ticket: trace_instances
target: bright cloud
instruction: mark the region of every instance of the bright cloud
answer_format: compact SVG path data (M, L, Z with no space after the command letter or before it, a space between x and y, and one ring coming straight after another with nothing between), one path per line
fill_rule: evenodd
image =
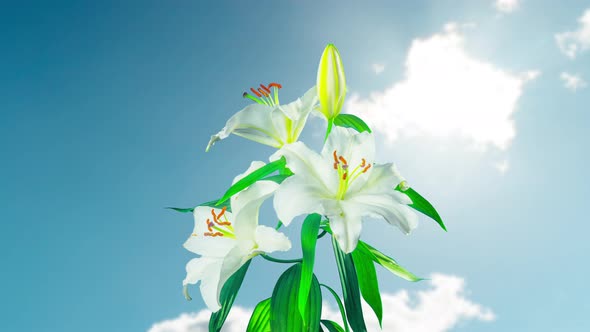
M468 320L492 321L496 318L492 311L466 298L465 280L459 277L440 274L433 274L429 282L429 289L412 293L404 289L393 294L382 294L383 310L383 331L411 332L441 332L448 331L459 323ZM204 310L194 314L183 314L174 319L154 324L148 332L206 332L210 312ZM223 332L243 332L252 311L234 306L224 327ZM367 331L380 331L379 325L370 308L364 304L363 309L367 323ZM324 305L322 317L341 323L340 312L325 303Z
M496 0L494 4L495 8L499 11L505 13L510 13L518 9L519 5L519 0Z
M488 62L474 58L465 51L464 36L459 30L457 24L451 23L446 26L444 32L432 36L426 39L415 39L407 55L405 65L405 79L392 85L384 90L371 93L366 99L352 93L346 107L349 112L359 115L370 123L374 129L382 133L391 141L395 140L401 135L409 136L428 135L441 138L450 137L460 137L482 147L491 145L501 149L507 148L515 135L514 121L512 117L525 84L538 76L539 71L530 71L518 74L510 73Z
M577 30L573 31L568 31L556 34L555 38L559 48L567 57L573 59L580 53L589 49L590 49L590 9L589 7L578 20L579 26Z
M375 74L377 74L377 75L383 72L385 68L385 65L377 63L376 63L372 65L372 68Z
M587 83L583 80L581 76L575 74L571 74L566 72L561 72L560 77L563 82L565 87L575 92L577 90L583 88L587 86Z

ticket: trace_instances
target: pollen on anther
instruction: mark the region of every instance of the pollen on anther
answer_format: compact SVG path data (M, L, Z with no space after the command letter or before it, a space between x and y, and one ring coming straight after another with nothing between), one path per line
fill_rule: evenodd
M276 87L277 89L281 89L282 87L282 85L274 82L268 84L268 88Z
M333 151L333 155L334 159L336 165L337 164L339 163L338 159L337 152L336 150Z
M268 93L260 88L257 89L259 93L260 93L266 97L270 96L269 95Z
M250 88L253 93L258 97L259 97L263 96L257 91L253 88Z
M337 170L338 168L338 162L335 162L333 165L334 169Z
M348 173L346 171L343 175L342 180L346 180L347 178Z
M366 162L365 158L362 158L362 162L360 166L361 167L365 167L366 163Z
M269 92L271 92L269 88L268 88L262 84L260 84L260 86L263 90L269 94L271 93Z
M338 158L343 164L347 164L347 162L345 158L341 156L338 157Z
M211 232L207 232L203 234L205 235L203 236L208 236L213 237L222 236L224 235L220 232L214 232L216 233Z
M366 172L371 168L372 164L368 164L363 170L362 172L364 173Z

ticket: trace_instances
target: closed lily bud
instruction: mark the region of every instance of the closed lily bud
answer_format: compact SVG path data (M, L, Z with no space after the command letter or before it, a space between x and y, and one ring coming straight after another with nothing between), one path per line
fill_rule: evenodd
M328 44L325 49L320 60L317 75L317 92L320 103L320 111L324 114L328 121L332 121L340 112L343 105L346 93L346 83L344 71L341 58L337 48L332 44Z

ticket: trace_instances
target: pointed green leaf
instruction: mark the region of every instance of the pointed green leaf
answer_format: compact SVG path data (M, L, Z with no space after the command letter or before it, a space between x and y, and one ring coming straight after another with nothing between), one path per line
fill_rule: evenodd
M356 272L353 260L351 254L345 254L340 248L335 238L333 236L332 241L340 278L348 321L353 331L358 332L365 332L367 331L364 320L361 304L359 286Z
M297 263L285 271L279 278L274 288L271 300L271 331L298 332L305 331L316 332L320 329L320 324L322 301L320 287L316 277L313 274L311 287L303 315L301 315L298 308L299 284L301 277L301 264Z
M246 263L228 279L222 288L220 296L221 309L213 314L212 312L209 324L209 332L220 332L223 325L229 313L240 288L251 261L250 260Z
M342 319L344 324L345 332L349 332L349 329L346 317L346 313L342 301L336 292L330 287L324 284L319 285L325 288L332 294L336 301L340 311Z
M303 256L301 277L299 289L299 300L298 307L300 312L303 313L307 300L312 280L315 257L315 251L321 216L318 214L310 214L305 219L301 231L301 240Z
M333 321L329 320L321 320L321 323L326 327L329 332L345 332L345 331L340 325Z
M382 302L380 294L378 281L375 266L369 254L365 250L357 248L352 252L352 256L358 278L360 290L363 298L372 309L376 315L381 327L382 325L382 317L383 313Z
M387 269L394 274L406 280L414 282L424 280L423 278L418 277L412 273L408 271L399 265L393 258L389 257L366 243L361 241L359 241L357 245L357 250L358 250L366 255L376 263L382 266Z
M219 200L213 200L215 201L210 201L202 203L196 206L206 206L213 207L217 209L220 209L224 207L226 208L228 212L232 212L231 211L230 201L227 201L219 205L216 205L218 201ZM167 209L170 209L178 212L185 213L193 213L195 207L191 208L185 208L167 207Z
M413 202L409 206L431 218L437 222L443 230L447 231L446 227L443 222L442 219L432 204L411 187L405 190L401 189L400 184L394 189L407 195Z
M258 303L253 312L251 317L246 332L270 332L270 303L271 299L269 298Z
M283 157L275 161L265 165L259 168L238 181L229 188L223 196L216 204L219 205L226 201L234 195L245 189L251 185L274 172L284 168L286 164L286 159Z
M280 184L286 179L292 175L281 174L277 174L279 175L274 175L268 176L260 180L263 181L272 181L278 184Z
M352 114L339 114L334 120L334 124L337 126L354 129L359 133L365 131L371 133L371 130L367 124L360 118Z

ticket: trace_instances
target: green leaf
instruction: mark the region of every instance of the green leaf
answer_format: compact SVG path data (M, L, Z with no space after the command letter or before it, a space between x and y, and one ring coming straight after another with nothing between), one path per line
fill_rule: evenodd
M329 332L345 332L345 331L340 325L333 321L329 320L321 320L321 323L326 327Z
M320 327L322 300L320 288L317 278L313 275L311 287L303 315L300 314L298 307L299 299L299 284L301 277L301 264L298 263L286 270L279 278L274 288L271 300L270 308L271 318L271 330L285 332L300 332L304 331L317 332Z
M356 116L351 114L339 114L334 120L334 124L337 126L355 129L359 133L365 131L371 133L371 130L367 124L363 120Z
M437 222L443 230L447 231L446 227L443 222L442 219L436 210L428 200L427 200L412 188L408 188L407 190L402 190L399 184L395 189L407 195L413 202L409 206L431 218Z
M276 171L284 168L286 164L286 159L282 157L275 161L265 165L259 168L238 181L229 188L223 196L216 204L219 205L226 201L234 195L245 189L259 180L271 174Z
M349 332L349 329L346 317L346 314L342 301L336 292L330 287L324 284L319 285L325 288L332 294L336 301L338 305L341 314L345 329L345 332Z
M376 263L382 266L387 269L394 274L406 280L414 282L420 281L425 279L419 277L408 271L399 265L393 258L389 257L378 250L372 247L365 242L359 241L356 250L361 252L372 260Z
M194 208L182 208L170 207L166 207L166 209L170 209L181 213L192 213L194 210Z
M352 253L353 262L357 273L360 289L362 296L367 303L372 308L378 319L380 326L382 326L382 317L383 313L382 302L380 294L378 281L375 266L369 254L357 245L357 248Z
M301 240L303 256L301 276L299 290L299 300L298 307L300 312L303 313L305 308L311 285L315 258L315 251L321 218L320 214L310 214L305 219L301 231Z
M333 247L339 272L340 279L344 298L344 302L348 321L353 331L358 332L365 332L367 331L364 320L361 304L358 280L353 260L351 254L345 254L340 248L336 239L332 236Z
M253 312L251 317L246 332L270 332L270 305L271 299L269 298L258 303Z
M276 175L272 175L264 178L259 181L272 181L278 184L280 184L286 179L292 175L283 174L280 174Z
M212 312L209 324L209 332L220 332L223 325L229 313L240 288L251 261L249 260L226 281L221 291L220 297L221 309L213 314Z

